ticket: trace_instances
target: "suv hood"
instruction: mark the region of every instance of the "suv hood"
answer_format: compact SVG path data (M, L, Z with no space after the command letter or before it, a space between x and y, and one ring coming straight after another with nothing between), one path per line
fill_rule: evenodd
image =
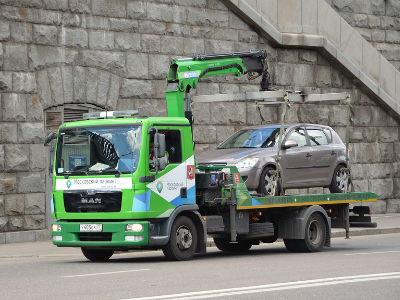
M211 163L209 164L218 163L225 163L228 165L234 165L240 160L244 158L259 157L264 157L269 155L273 155L275 148L231 148L229 149L216 149L203 153L196 157L197 164L204 164Z

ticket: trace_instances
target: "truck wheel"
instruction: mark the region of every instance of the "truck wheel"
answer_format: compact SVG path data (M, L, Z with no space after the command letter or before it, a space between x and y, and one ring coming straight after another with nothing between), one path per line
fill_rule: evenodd
M309 218L306 224L305 233L305 240L297 240L299 251L304 252L317 252L322 250L325 241L326 235L326 226L323 217L318 213L313 213Z
M114 254L114 250L107 250L91 249L83 247L81 247L81 250L84 256L88 259L92 261L106 261Z
M250 241L241 241L234 243L230 242L229 239L223 238L214 238L214 242L215 242L217 248L222 251L241 252L245 252L249 250L252 246L254 244Z
M231 251L228 246L229 243L227 239L223 238L214 238L214 242L217 248L222 251Z
M346 185L346 176L347 176L346 172L342 172L341 169L345 167L342 165L338 165L335 169L329 189L331 193L343 193L344 190Z
M273 235L275 236L265 237L267 238L262 238L261 241L263 243L272 243L276 242L277 238L278 239L277 235Z
M195 252L197 245L197 234L195 226L190 218L183 216L179 216L174 222L172 226L171 231L170 238L167 244L162 249L165 256L170 260L174 260L178 261L185 260L190 260L193 256Z
M269 171L271 170L275 170L274 168L270 167L265 167L261 174L259 185L257 189L257 192L263 196L272 195L272 192L274 188L276 175L274 174L270 174ZM279 186L277 186L275 190L275 195L278 195Z
M298 246L298 241L300 241L301 240L291 239L283 239L285 245L288 251L293 252L299 252L300 250Z
M229 245L230 251L237 252L245 252L249 250L252 246L254 244L250 241L240 241L236 243L229 243Z

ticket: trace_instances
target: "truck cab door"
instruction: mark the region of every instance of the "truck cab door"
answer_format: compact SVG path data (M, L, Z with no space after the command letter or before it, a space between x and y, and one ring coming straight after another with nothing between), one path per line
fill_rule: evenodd
M149 163L149 168L148 173L155 176L155 180L147 184L146 188L150 194L150 210L154 204L155 210L159 211L161 207L163 212L159 217L168 217L172 210L181 205L188 204L188 193L187 178L188 174L186 162L182 161L182 151L181 134L180 130L176 130L167 128L158 128L158 131L165 134L167 164L165 170L159 170L157 174L156 171L150 164L151 152L150 143L149 146L149 155L148 159Z

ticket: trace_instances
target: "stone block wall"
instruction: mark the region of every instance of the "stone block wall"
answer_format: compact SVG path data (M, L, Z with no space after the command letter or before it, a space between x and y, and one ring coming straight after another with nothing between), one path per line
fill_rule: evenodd
M218 0L17 0L0 0L0 234L45 229L45 212L51 196L45 193L46 166L45 153L49 150L42 145L45 137L44 114L46 110L64 105L93 105L98 108L111 110L138 109L141 115L166 116L165 79L171 59L195 54L232 52L253 49L267 49L272 83L276 88L303 90L309 93L349 92L356 110L357 120L351 134L354 179L357 189L377 192L379 199L374 212L400 212L398 183L400 176L398 123L379 106L356 88L341 72L318 52L304 49L275 48ZM260 123L254 102L208 103L194 105L196 153L211 149L239 128ZM312 105L301 107L293 107L288 122L314 122L333 126L344 139L345 128L344 105ZM229 77L202 80L194 94L232 93L259 90L259 79L251 82L244 76L239 78ZM278 122L280 109L261 107L261 114L268 123ZM385 15L377 14L382 26ZM314 189L305 192L321 192ZM337 1L331 0L333 7Z
M339 14L343 18L360 33L362 37L368 41L389 61L395 66L397 70L400 70L400 3L396 0L375 0L371 1L355 0L326 0Z

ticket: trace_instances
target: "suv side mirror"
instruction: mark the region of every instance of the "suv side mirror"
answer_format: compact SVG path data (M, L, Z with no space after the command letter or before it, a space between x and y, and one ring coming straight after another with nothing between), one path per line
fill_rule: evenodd
M289 139L288 141L287 139L283 145L283 149L288 149L293 147L297 147L298 145L298 144L295 140L291 140Z

